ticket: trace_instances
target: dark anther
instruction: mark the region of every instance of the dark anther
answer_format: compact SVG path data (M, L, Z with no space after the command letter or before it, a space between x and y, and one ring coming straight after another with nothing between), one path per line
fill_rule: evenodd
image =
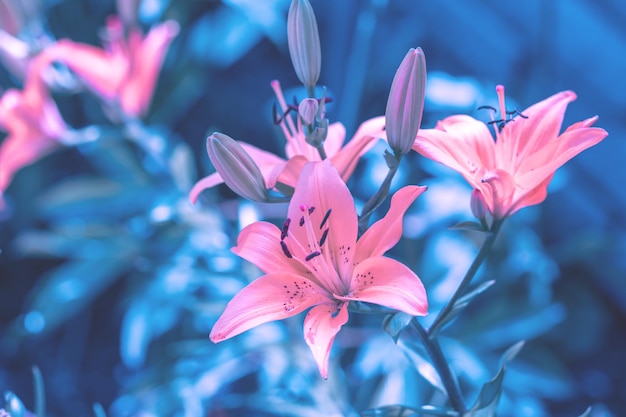
M523 114L519 111L516 108L514 111L514 115L515 114L520 117L525 119L529 119L527 118L529 117Z
M299 221L299 226L303 226L305 222L305 220L303 216L302 216Z
M321 222L320 227L319 225L320 231L323 228L327 221L331 213L332 209L328 209L328 210L324 216L324 217Z
M276 103L273 103L272 110L273 123L276 125L278 125L281 123L282 119L282 118L283 117L279 116L277 108Z
M490 110L495 113L498 110L495 107L487 105L482 105L477 108L477 110L481 110L486 109Z
M329 229L327 228L323 233L320 239L319 244L320 248L324 244L326 240L328 235Z
M322 254L318 251L315 251L305 257L305 261L308 261Z
M313 213L315 209L315 207L309 207L308 210L309 215Z
M283 252L287 258L292 258L292 255L289 250L285 242L281 240L280 243L281 247L283 251Z
M486 123L491 125L494 124L498 124L506 122L502 119L496 119L498 120L493 120Z
M281 241L285 239L288 233L289 225L290 227L291 219L289 218L287 218L283 224L281 232Z

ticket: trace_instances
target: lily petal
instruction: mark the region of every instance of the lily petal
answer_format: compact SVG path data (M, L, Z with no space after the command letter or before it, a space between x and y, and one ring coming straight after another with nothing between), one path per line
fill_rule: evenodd
M503 128L496 146L510 148L505 151L507 155L515 157L517 161L523 161L527 155L536 152L541 152L546 143L554 139L559 135L567 105L576 99L576 94L572 91L562 91L533 105L522 112L525 117L517 116Z
M474 188L479 188L481 174L484 169L490 169L495 167L495 147L492 136L485 124L468 116L460 115L447 118L438 124L436 129L427 129L419 130L413 146L414 150L426 157L443 164L461 173ZM440 127L447 130L441 130Z
M237 335L261 324L290 317L296 315L310 307L329 301L326 291L313 282L301 276L286 272L279 272L262 276L244 288L227 304L226 308L213 327L210 334L210 339L214 342L219 342Z
M386 135L384 130L385 122L384 116L380 116L366 121L361 124L350 142L343 148L334 153L328 153L333 164L337 169L344 181L348 180L354 171L361 156L374 146L378 138L386 139Z
M290 232L298 242L308 242L311 237L319 242L325 230L328 230L327 239L329 251L336 270L341 277L347 277L352 266L352 262L356 246L358 227L357 215L352 195L334 167L329 160L307 163L303 168L288 210L288 216L293 222ZM311 208L315 210L309 215L312 223L310 230L297 224L303 215L301 208ZM304 259L308 254L296 247L298 257ZM332 211L324 224L324 219L329 210ZM314 237L308 235L312 229Z
M143 40L141 32L137 31L132 32L130 36L135 38L135 43L129 38L129 59L132 63L122 88L120 101L123 109L130 114L144 114L148 109L164 58L171 42L179 32L179 26L176 21L168 20L152 28Z
M518 171L517 180L523 187L530 188L539 183L571 159L586 149L597 144L605 138L608 134L605 130L598 128L583 128L579 129L569 129L556 139L546 145L542 150L531 155L525 160L521 162Z
M401 311L414 316L422 316L427 314L428 303L425 289L421 281L415 273L403 264L393 259L381 256L366 259L355 267L351 284L351 293L345 297L334 295L336 299L369 302Z
M339 306L333 302L333 304L319 305L310 310L304 321L304 336L307 344L311 350L322 377L327 379L328 375L328 362L333 342L336 335L344 324L347 323L349 316L347 307L348 303L343 303Z
M276 170L277 166L287 163L285 160L272 153L259 148L246 142L238 141L241 146L250 156L258 166L266 182L267 188L272 188L275 184L277 175Z
M303 275L307 274L307 269L303 266L295 259L287 257L282 251L280 242L281 232L275 225L267 222L256 222L244 228L239 235L237 245L231 250L237 255L252 263L266 273L281 272L286 272Z
M205 177L200 180L194 185L189 193L189 199L192 204L196 203L200 194L205 190L213 187L224 182L224 181L218 172L216 172Z
M403 217L408 207L428 188L424 186L406 186L397 191L392 197L389 210L384 217L372 225L359 239L357 243L357 249L354 262L358 263L367 258L376 256L380 256L393 247L400 239L402 235Z

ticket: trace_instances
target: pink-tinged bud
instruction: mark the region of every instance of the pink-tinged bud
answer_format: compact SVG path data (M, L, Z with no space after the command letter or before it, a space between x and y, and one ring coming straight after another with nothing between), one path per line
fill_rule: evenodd
M259 168L249 155L245 151L235 140L224 134L217 132L207 138L207 151L212 162L218 172L228 187L239 195L247 199L258 202L264 202L268 201L268 192L263 177Z
M474 189L471 194L470 206L472 213L477 219L481 219L485 218L488 209L487 208L484 198L482 194L478 189Z
M312 98L306 98L300 102L298 109L299 114L304 125L312 125L315 120L317 114L319 109L319 104L317 100Z
M408 52L399 67L394 77L390 91L386 109L386 132L389 145L394 151L404 154L411 150L421 123L424 104L426 77L425 57L421 48L415 49L411 48Z
M321 68L321 50L318 30L315 16L312 8L308 0L293 0L290 7L288 15L288 41L289 51L296 74L299 79L305 86L311 95L319 78Z

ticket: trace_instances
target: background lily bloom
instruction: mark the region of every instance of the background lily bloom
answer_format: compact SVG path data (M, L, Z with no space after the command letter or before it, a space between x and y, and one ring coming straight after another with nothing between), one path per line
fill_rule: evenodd
M579 153L599 142L607 136L607 131L592 127L598 116L575 123L559 134L567 105L577 98L573 91L560 92L520 112L506 113L503 86L497 86L501 120L492 120L496 136L495 143L487 125L467 115L455 115L438 122L435 129L419 130L413 149L425 156L460 172L470 184L478 191L494 218L504 218L524 207L540 203L547 197L547 188L556 170Z
M61 116L55 103L50 96L47 88L41 77L42 73L48 64L46 57L40 54L30 62L23 90L10 89L5 92L0 99L0 127L7 131L8 135L0 146L0 206L2 194L9 185L15 173L21 168L34 162L59 146L59 140L67 131L67 127Z
M305 164L288 209L288 218L281 229L268 222L254 223L242 230L233 252L256 265L266 274L245 287L231 300L211 331L211 340L217 342L230 338L260 324L293 316L312 307L304 321L304 337L313 354L322 376L327 378L329 353L335 336L348 319L348 301L370 302L418 316L427 314L427 300L424 287L417 275L401 263L382 255L397 243L402 234L402 218L408 207L427 187L406 186L393 195L389 212L357 240L358 222L353 197L330 161Z
M285 152L287 159L261 149L242 141L237 141L257 164L263 176L268 189L276 188L278 183L294 188L306 162L321 160L317 149L307 143L299 118L294 121L289 112L279 82L274 80L271 84L284 115L281 119L279 124L286 138ZM361 124L350 142L344 146L346 132L344 126L338 122L328 125L328 132L324 145L327 156L345 181L350 178L361 156L374 145L376 139L385 139L385 118L383 116L370 119ZM224 182L219 173L216 172L202 179L196 183L190 192L190 200L195 203L200 193L206 189Z
M45 51L52 59L60 61L67 65L83 79L99 94L107 100L118 100L121 107L127 114L136 116L143 115L148 109L163 60L170 44L179 31L179 24L172 20L164 22L152 28L145 37L137 27L131 27L125 38L123 25L118 18L112 17L107 21L105 49L63 39Z

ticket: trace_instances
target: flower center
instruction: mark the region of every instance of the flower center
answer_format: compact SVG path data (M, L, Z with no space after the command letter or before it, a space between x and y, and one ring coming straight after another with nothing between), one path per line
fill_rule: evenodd
M282 226L280 243L282 251L287 258L292 258L298 261L310 271L319 283L331 293L343 294L345 290L338 272L334 266L331 250L328 243L329 227L327 223L333 209L328 209L318 224L313 221L312 217L316 207L301 205L300 210L302 214L294 226L292 219L287 218ZM303 228L304 233L296 235L290 230L294 227Z
M486 123L495 126L494 128L496 135L496 139L499 140L499 135L503 128L509 123L515 121L515 117L518 116L527 120L528 117L521 113L518 109L506 110L505 97L505 89L503 85L497 85L496 90L498 97L500 118L496 120L495 115L498 111L497 109L491 106L481 106L477 109L487 109L491 111L491 121Z

